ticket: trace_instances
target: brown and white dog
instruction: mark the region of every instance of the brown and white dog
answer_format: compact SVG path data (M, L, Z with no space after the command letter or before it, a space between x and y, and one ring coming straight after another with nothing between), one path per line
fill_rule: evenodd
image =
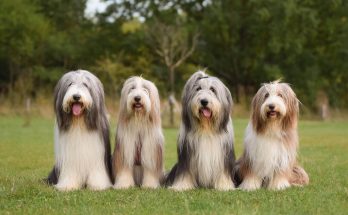
M275 190L281 190L294 185L301 186L309 183L309 178L305 170L297 164L297 150L299 142L298 137L297 127L299 108L299 102L294 92L288 84L277 81L262 85L252 100L252 112L250 121L246 129L246 133L244 143L244 152L236 166L236 175L242 183L238 187L247 191L258 189L263 186Z
M158 91L155 85L151 82L140 77L131 77L124 83L121 95L119 118L116 135L116 145L113 157L113 174L115 178L114 189L128 188L137 185L149 188L156 188L160 186L160 181L163 175L163 149L164 139L161 127L160 108L160 103Z

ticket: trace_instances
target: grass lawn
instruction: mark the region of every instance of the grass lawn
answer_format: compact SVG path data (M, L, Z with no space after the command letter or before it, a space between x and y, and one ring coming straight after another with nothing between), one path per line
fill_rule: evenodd
M86 190L76 191L68 193L61 193L43 184L39 180L47 175L53 164L53 120L38 118L34 118L30 127L22 127L23 119L16 117L0 116L0 214L94 214L99 213L112 214L126 214L130 213L145 214L186 214L190 213L221 214L348 214L348 122L322 122L300 121L300 149L299 156L300 162L310 175L310 185L303 188L292 188L278 192L262 189L255 192L245 192L238 190L230 192L222 192L206 189L199 189L187 192L177 193L166 189L150 190L135 188L120 191L112 190L97 192ZM166 141L165 162L166 169L170 168L176 160L176 147L177 129L164 129ZM236 145L237 158L242 153L242 140L247 122L247 119L235 119L234 123L236 138ZM113 125L112 131L116 130Z

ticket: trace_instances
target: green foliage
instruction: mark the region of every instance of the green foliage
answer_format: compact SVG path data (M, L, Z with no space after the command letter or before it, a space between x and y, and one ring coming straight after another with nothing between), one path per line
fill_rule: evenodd
M321 0L308 0L304 1L290 0L279 1L275 0L216 0L212 1L194 0L156 1L158 0L112 1L104 12L99 13L91 19L85 17L86 0L13 0L0 2L0 94L9 95L15 91L32 95L41 92L51 92L58 78L66 71L81 68L90 70L100 76L109 95L118 95L122 83L128 76L142 74L147 78L156 82L162 95L166 96L170 89L168 83L169 75L167 67L148 37L149 28L156 33L160 22L172 29L178 27L177 31L184 32L188 37L195 32L199 32L199 38L194 54L175 70L175 92L179 94L186 79L193 71L187 68L206 68L213 74L224 80L231 90L235 101L240 102L254 94L261 83L281 78L285 81L291 83L303 104L315 111L319 92L324 92L332 106L347 108L348 104L348 17L348 2L340 0L331 1ZM30 84L19 89L25 81L19 79L29 80ZM180 51L177 47L173 51Z

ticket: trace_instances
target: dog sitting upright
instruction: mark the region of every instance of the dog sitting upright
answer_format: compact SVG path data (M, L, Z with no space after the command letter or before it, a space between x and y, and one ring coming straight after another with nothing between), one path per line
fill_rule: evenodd
M299 102L294 92L288 84L277 81L267 84L263 84L254 97L252 101L252 111L251 118L246 130L244 145L244 152L236 167L236 178L243 181L239 187L244 190L254 190L264 186L270 189L279 190L284 189L293 185L305 185L309 183L309 179L307 173L297 163L297 158L298 139L297 126L299 107Z
M104 93L102 84L97 77L88 71L80 70L76 70L65 74L59 81L55 89L54 106L56 115L55 138L55 165L47 180L48 184L52 184L59 190L64 191L75 190L86 186L91 189L96 190L108 189L111 185L111 157L109 135L109 125L106 114L106 108L104 102Z
M146 188L158 188L163 175L163 150L164 138L162 133L160 113L160 103L158 91L155 85L151 82L140 77L130 77L124 84L122 89L119 116L119 121L117 126L116 139L116 144L113 157L113 172L115 179L114 189L128 188L135 185L139 185Z
M235 160L234 147L234 136L232 122L230 115L232 107L232 98L229 90L218 78L210 76L200 71L193 74L187 82L184 88L182 99L183 110L177 149L178 153L178 162L171 170L166 179L166 185L177 191L192 189L197 187L212 188L220 190L229 190L234 189L234 184L232 180L232 172Z

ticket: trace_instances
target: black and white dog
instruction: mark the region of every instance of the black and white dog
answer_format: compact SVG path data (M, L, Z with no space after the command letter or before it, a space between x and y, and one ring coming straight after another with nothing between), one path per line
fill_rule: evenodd
M168 175L165 182L170 188L178 191L192 189L196 187L214 188L220 190L229 190L234 189L234 184L232 178L232 172L235 160L234 147L234 136L232 122L230 115L232 107L232 98L229 90L218 78L209 76L202 71L198 71L188 80L184 88L182 100L183 109L182 112L182 122L178 142L178 162L172 169Z
M55 165L47 180L48 184L53 184L58 190L63 191L75 190L86 186L93 190L101 190L109 188L112 184L111 173L111 161L109 131L109 124L107 118L107 113L104 101L104 93L102 84L97 77L87 71L81 70L77 70L65 74L59 81L55 89L54 107L56 116L55 137Z

